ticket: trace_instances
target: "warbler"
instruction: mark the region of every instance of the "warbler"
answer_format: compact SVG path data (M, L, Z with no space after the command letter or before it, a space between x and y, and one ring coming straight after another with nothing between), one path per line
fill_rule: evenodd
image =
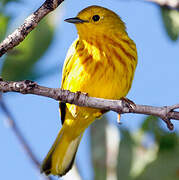
M106 8L98 6L91 6L82 10L76 17L67 19L65 21L76 25L78 36L69 49L64 63L62 77L61 88L72 92L76 92L78 91L87 93L89 96L94 97L118 100L126 96L131 87L137 63L137 51L135 43L131 40L126 31L126 27L124 23L118 15L112 11ZM47 175L51 174L61 176L65 175L72 167L79 144L85 130L95 119L100 117L105 112L101 110L93 108L81 107L66 103L60 102L60 107L62 127L54 143L43 162L41 170L43 172Z

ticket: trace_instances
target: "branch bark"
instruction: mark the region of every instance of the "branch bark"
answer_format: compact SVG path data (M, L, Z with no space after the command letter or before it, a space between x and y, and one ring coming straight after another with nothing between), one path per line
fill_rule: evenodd
M15 47L16 46L25 39L28 34L36 27L41 20L43 18L52 11L56 9L64 0L46 0L41 6L40 8L35 11L35 12L25 19L24 23L11 34L1 43L0 44L0 57L6 53L9 50Z
M55 100L61 101L66 103L75 104L75 105L89 107L102 109L106 111L107 111L111 110L121 114L128 113L132 113L149 115L153 115L159 117L166 123L168 128L171 130L174 128L172 122L171 124L171 119L175 120L179 120L179 112L175 111L174 110L179 108L179 104L178 104L171 106L167 106L159 107L144 105L131 104L127 102L124 100L112 100L92 97L88 97L88 95L84 93L78 92L74 93L67 90L65 90L58 88L50 88L38 85L37 83L28 80L16 82L11 82L3 81L4 80L0 81L0 91L4 93L7 92L17 92L23 94L31 94L38 95L51 98Z

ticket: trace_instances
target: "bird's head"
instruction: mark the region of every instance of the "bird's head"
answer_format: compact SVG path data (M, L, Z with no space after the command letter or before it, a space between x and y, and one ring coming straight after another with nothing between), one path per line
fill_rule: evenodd
M78 32L79 36L84 37L90 36L90 37L94 36L98 36L106 34L110 34L119 32L120 33L126 33L126 30L124 22L121 19L117 14L110 10L99 6L90 6L80 11L76 17L67 19L65 21L70 23L74 23L76 25Z

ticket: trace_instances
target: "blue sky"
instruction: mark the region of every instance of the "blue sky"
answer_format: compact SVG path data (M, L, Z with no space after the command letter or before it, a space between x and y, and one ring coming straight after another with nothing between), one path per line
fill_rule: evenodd
M37 63L37 69L45 70L55 65L59 68L59 72L45 78L38 80L39 84L50 87L60 87L61 71L64 59L69 46L77 36L77 33L74 25L66 23L62 20L69 17L73 17L82 9L90 5L100 5L111 9L121 16L127 27L129 35L136 43L138 51L138 64L132 88L128 97L138 104L143 104L159 106L166 105L171 105L179 102L179 95L178 97L179 87L178 81L179 73L179 41L173 42L169 39L165 32L160 13L160 9L156 5L142 1L102 0L90 0L82 1L66 0L61 8L58 9L57 26L56 34L52 45L42 59L43 63ZM20 95L13 93L5 95L5 99L8 106L12 112L21 130L39 159L42 160L48 151L54 140L61 126L58 108L58 102L52 100L47 98L28 95ZM13 133L3 122L5 118L0 109L0 130L1 134L0 139L2 143L0 150L0 156L1 162L0 166L2 179L27 179L25 180L39 179L38 173L24 153ZM91 180L93 175L90 169L89 143L89 136L86 132L80 145L77 157L84 178ZM29 0L24 1L20 6L17 4L12 4L8 11L15 13L16 17L12 25L14 27L29 14L39 7L43 1ZM144 117L143 115L126 114L122 116L123 125L133 131L137 130ZM116 122L116 113L108 113L111 122ZM175 123L175 131L179 131L179 123ZM165 129L165 124L161 124ZM86 158L84 162L84 157Z

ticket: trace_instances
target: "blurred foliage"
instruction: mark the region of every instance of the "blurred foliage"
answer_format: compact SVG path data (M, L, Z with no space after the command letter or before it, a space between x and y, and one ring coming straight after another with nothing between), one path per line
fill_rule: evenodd
M7 3L12 2L17 2L21 0L0 0L0 2L4 7Z
M174 132L168 132L168 130L162 128L160 124L161 120L153 116L148 116L143 122L138 132L132 132L127 129L120 127L121 139L119 143L119 149L117 169L117 176L113 179L124 180L151 180L155 179L170 180L175 180L179 179L179 135ZM102 130L102 121L101 125L99 121L97 123L95 122L92 126L93 129L96 129L97 133L96 135L93 130L91 132L92 140L92 150L94 154L94 149L98 149L96 153L101 154L97 157L98 161L103 161L101 168L99 163L98 166L94 165L95 177L99 177L98 170L100 170L101 177L104 179L109 179L109 177L101 176L106 174L106 166L104 165L106 157L104 147L106 137L104 134L104 130ZM95 141L96 146L93 145L94 143L93 141ZM99 133L101 138L98 139ZM100 134L99 128L102 133Z
M121 128L120 133L121 131L121 136L122 136L120 144L118 157L117 172L117 179L131 180L129 179L131 179L130 175L130 171L132 167L132 160L133 152L134 140L133 140L131 135L128 130L124 129Z
M0 14L0 41L2 41L5 37L8 25L9 19L9 17L4 15L1 13Z
M50 15L49 15L41 21L37 27L29 34L23 42L22 42L16 47L8 52L4 59L4 62L1 66L1 75L4 80L20 80L29 79L33 80L38 78L42 76L44 73L35 71L35 66L37 62L43 56L50 45L53 39L54 34L55 24L52 19ZM0 15L0 41L2 41L5 37L8 25L9 21L10 23L11 18L4 14L4 11ZM2 11L6 7L8 3L13 1L16 2L21 2L18 0L1 0L0 4L1 3L4 7L3 6ZM47 72L52 72L53 69L54 71L54 67L51 69L47 70Z
M161 128L159 119L149 115L144 121L138 133L133 133L126 129L120 127L121 137L119 143L119 153L117 158L118 162L116 169L117 171L115 179L124 180L151 180L155 179L170 180L175 180L179 179L179 135L175 133L171 133ZM51 22L49 15L47 18L43 19L36 29L32 31L22 43L8 53L1 68L2 77L6 80L12 80L35 79L41 76L39 72L35 72L34 68L36 63L45 53L52 41L54 34L54 26ZM107 179L107 168L106 162L107 160L106 129L108 121L104 118L101 120L97 120L91 127L91 145L95 180L100 180ZM170 38L175 41L178 37L179 31L179 11L171 10L165 8L161 8L161 13L166 30ZM0 42L4 39L10 19L11 18L1 12L0 17ZM20 0L1 0L0 5L6 6L11 1L17 2ZM153 140L145 138L148 133L153 139Z
M167 33L171 39L171 40L176 41L178 39L179 31L179 11L171 9L169 9L165 7L161 7L161 12L164 25L167 32Z
M174 150L178 144L178 137L176 133L170 133L167 131L163 130L160 126L160 122L158 118L153 116L148 116L144 122L143 123L142 128L145 132L149 132L153 134L157 143L159 146L159 151L163 151Z
M105 130L107 123L107 121L105 117L102 118L102 119L94 121L96 122L92 124L90 129L91 131L91 145L92 157L93 165L95 173L95 175L94 179L97 180L102 180L106 179L106 143L106 135Z
M138 180L151 180L155 179L170 180L178 180L179 178L179 147L177 143L177 145L178 147L174 149L166 150L158 153L157 156L156 160L146 166L143 172L140 176L135 179ZM172 138L169 140L172 141Z
M50 20L48 18L44 18L40 23L36 29L32 31L22 43L11 51L10 50L4 62L2 69L2 78L5 80L21 80L29 78L33 80L36 75L33 69L35 64L46 51L50 44L52 40L54 32L54 27L50 24Z

